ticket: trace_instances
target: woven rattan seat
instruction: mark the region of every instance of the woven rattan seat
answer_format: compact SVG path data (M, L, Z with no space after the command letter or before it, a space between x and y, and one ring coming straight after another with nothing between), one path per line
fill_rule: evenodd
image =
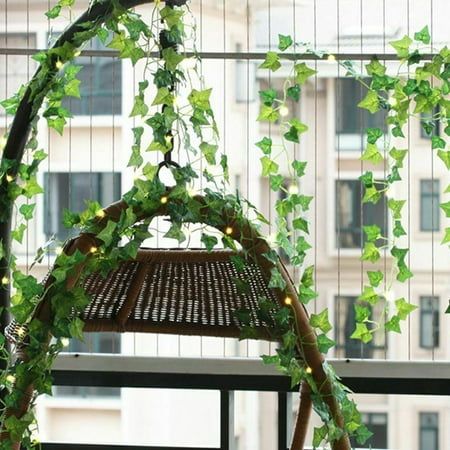
M92 299L82 315L85 325L85 331L122 331L149 332L230 337L239 337L243 325L235 311L247 311L252 326L260 337L270 338L270 333L266 332L270 324L262 322L258 317L259 299L264 296L273 303L273 313L279 308L276 298L268 287L259 267L254 264L249 264L239 273L229 258L236 253L225 250L170 250L140 249L136 260L123 262L105 278L95 272L85 280L85 289ZM245 294L238 292L236 280L248 281L250 288Z

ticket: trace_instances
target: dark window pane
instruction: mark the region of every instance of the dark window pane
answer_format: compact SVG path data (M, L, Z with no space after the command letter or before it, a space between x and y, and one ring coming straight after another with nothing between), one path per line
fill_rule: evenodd
M362 186L360 180L338 180L336 183L336 245L340 248L360 248L364 242L366 237L363 231L363 226L375 224L379 226L383 236L387 236L387 209L385 197L379 200L377 204L367 203L362 204Z
M420 296L420 346L423 348L434 348L439 346L440 335L439 328L439 297L435 296Z
M99 202L103 206L107 206L111 203L120 199L121 195L121 173L104 173L98 172L90 173L72 172L74 173L58 172L44 173L44 187L46 193L44 197L44 229L47 239L54 235L59 240L63 241L70 237L74 234L73 230L68 230L64 227L62 222L64 209L69 209L75 212L80 212L85 209L87 200L91 200Z
M439 417L438 413L420 413L420 445L419 450L439 450Z
M369 308L373 320L377 321L382 313L383 307L380 301L378 305L372 306L364 302L357 302L357 296L335 296L335 330L336 352L336 357L341 358L367 358L382 357L386 347L385 333L382 329L374 332L372 341L366 344L363 343L359 340L350 338L355 329L355 304ZM369 330L372 325L368 324Z
M440 231L440 180L420 180L420 213L421 231Z
M387 414L383 413L362 413L362 421L369 429L373 434L363 445L358 444L355 439L351 439L351 443L353 448L359 448L363 447L365 448L384 449L388 449L388 443Z
M336 130L337 134L358 135L362 134L366 128L370 127L375 128L385 129L385 121L386 113L382 110L374 114L372 114L368 111L357 106L360 101L366 96L367 90L359 81L351 78L338 78L336 81L336 88L337 92L336 101ZM341 148L345 148L345 141L341 142ZM361 144L361 139L359 145Z
M81 81L80 90L80 99L72 97L64 99L63 104L68 109L75 115L120 115L122 110L122 70L121 60L117 58L107 57L81 57L76 60L76 64L82 66L82 68L76 77ZM109 50L96 37L87 48L93 50Z

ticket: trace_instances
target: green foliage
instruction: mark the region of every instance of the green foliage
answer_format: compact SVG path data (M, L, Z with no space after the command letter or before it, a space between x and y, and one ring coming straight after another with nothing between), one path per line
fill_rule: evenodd
M279 57L277 53L272 51L268 51L266 55L264 62L258 67L262 68L266 68L269 69L273 72L277 71L281 66L281 63Z

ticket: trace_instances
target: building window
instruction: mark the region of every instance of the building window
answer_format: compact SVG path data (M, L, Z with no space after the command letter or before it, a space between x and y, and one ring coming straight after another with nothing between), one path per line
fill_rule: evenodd
M420 413L420 433L419 437L420 443L419 450L439 450L439 417L438 413Z
M64 241L68 238L74 235L73 230L66 229L63 224L63 212L65 208L75 212L82 212L86 207L86 200L91 200L99 202L102 206L106 206L115 201L119 200L121 196L121 173L105 173L99 172L87 173L75 172L71 173L65 172L53 172L44 174L44 187L46 193L44 197L44 231L48 240L53 236L60 241Z
M367 90L359 81L351 78L336 78L336 134L340 137L336 147L340 150L360 150L365 141L362 137L362 134L366 128L376 128L385 129L385 122L386 114L384 109L372 114L368 111L357 106L360 101L366 96Z
M335 350L337 358L378 358L383 356L387 347L386 346L385 334L383 330L378 330L373 333L373 339L365 345L362 341L350 338L355 329L355 304L367 307L371 312L371 318L375 321L379 320L383 312L383 306L381 301L375 307L363 302L357 302L357 296L335 296L335 334L336 345ZM372 324L368 324L369 329Z
M72 353L90 353L113 354L117 354L121 352L121 338L119 333L104 332L100 333L85 333L85 343L75 339L71 339L67 352ZM115 397L120 396L120 388L89 386L57 386L53 389L56 396L67 396L88 397L92 396L111 397Z
M358 180L336 180L336 216L335 220L336 244L337 247L346 249L353 248L362 248L366 237L363 231L363 226L368 225L378 225L383 236L387 236L387 205L384 197L379 200L377 204L367 203L362 204L362 183Z
M379 450L388 448L388 417L386 413L362 413L362 421L368 428L373 434L365 443L364 446L366 448L378 449ZM351 439L352 448L359 448L362 446L358 444L355 439Z
M439 347L440 334L439 329L439 297L435 296L420 296L420 347L429 349Z
M12 97L19 89L22 85L26 84L35 71L36 62L27 55L0 55L0 99L6 99ZM35 34L19 33L0 33L0 48L5 48L32 49L36 47L36 38ZM1 114L4 114L4 110L0 107Z
M440 180L420 180L420 229L425 232L436 231L440 231Z
M81 81L80 88L80 99L72 97L66 97L62 103L74 115L120 115L122 111L122 67L120 58L106 57L87 57L83 56L76 59L76 64L82 66L82 68L76 77ZM105 47L98 38L94 38L88 48L90 50L112 50Z

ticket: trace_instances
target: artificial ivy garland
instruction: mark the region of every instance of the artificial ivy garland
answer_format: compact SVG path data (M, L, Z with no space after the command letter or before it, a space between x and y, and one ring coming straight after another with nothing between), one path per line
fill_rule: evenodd
M184 223L198 220L200 207L191 189L198 176L190 164L172 170L176 183L169 194L157 177L158 166L145 162L145 151L157 151L165 155L173 150L174 140L192 157L199 151L208 164L202 175L210 187L205 189L205 200L212 209L220 210L228 207L241 212L242 220L251 217L254 224L258 226L268 222L250 204L238 196L227 193L228 171L226 155L218 155L218 130L210 103L211 89L192 88L183 107L178 107L173 85L191 82L183 66L186 39L185 8L173 0L171 8L156 0L152 23L163 22L170 45L162 49L153 26L148 26L139 15L127 9L141 2L91 1L90 10L105 11L93 20L81 22L69 42L33 56L42 66L31 83L2 104L8 114L15 114L24 95L28 95L32 122L31 134L26 147L31 164L9 158L8 147L4 151L0 168L0 223L9 228L12 208L23 198L28 201L18 208L20 219L11 234L12 239L22 243L27 224L34 212L33 197L44 192L35 179L39 165L47 156L37 142L37 119L44 116L50 128L61 134L71 113L61 105L65 96L79 97L78 67L74 62L82 44L96 36L106 45L118 51L120 58L130 59L134 65L142 59L147 59L146 70L155 66L152 78L157 92L150 105L161 107L161 111L151 115L147 97L149 81L140 82L131 115L144 123L133 129L134 141L129 162L139 176L124 197L129 207L117 221L107 220L101 205L91 201L83 213L64 212L64 224L96 235L103 243L91 248L88 256L79 252L58 255L51 274L54 280L47 293L35 278L18 270L10 250L9 238L0 243L0 257L3 263L1 282L5 290L13 283L14 294L11 300L11 313L23 327L28 359L17 364L3 341L3 352L8 365L0 380L7 390L4 400L6 408L18 408L24 395L51 394L50 366L68 338L83 339L83 323L77 316L90 301L79 285L68 289L67 281L80 264L85 264L83 277L97 270L106 274L122 260L134 258L142 242L150 236L148 220L135 224L137 211L155 211L167 202L172 225L165 236L185 242ZM383 282L390 287L395 279L403 283L413 275L406 264L408 250L397 243L406 232L402 224L402 209L407 201L391 197L389 188L393 183L401 181L401 170L409 151L389 146L389 135L404 137L403 130L411 115L426 113L431 117L421 122L425 132L431 135L436 119L445 125L445 135L449 135L450 50L444 48L429 62L422 63L421 56L412 39L406 37L391 43L409 74L387 75L387 68L375 59L365 67L370 80L367 95L359 105L373 113L383 109L387 111L387 134L378 128L367 130L367 145L361 159L377 165L388 162L389 170L384 179L376 179L369 170L360 177L365 189L364 202L376 203L386 195L394 226L392 239L373 224L364 228L367 238L360 259L374 263L378 261L384 248L388 249L396 262L392 279L385 280L380 270L367 271L368 281L356 306L356 325L352 338L368 342L384 321L387 330L400 332L400 324L415 307L402 298L396 300L393 315L381 286ZM302 87L316 72L294 57L292 69L285 83L281 98L272 87L260 92L261 102L259 121L280 122L282 137L278 143L266 136L256 144L261 150L262 175L268 178L273 192L283 191L283 198L276 202L276 231L275 246L283 250L292 265L303 270L297 293L305 305L317 296L314 287L314 267L304 267L305 254L311 247L307 240L309 231L306 213L313 198L286 188L286 179L300 179L307 169L305 161L290 160L288 178L279 172L280 157L290 158L287 143L298 143L308 127L297 118L290 117L286 105L287 98L298 103ZM313 446L336 442L345 434L354 435L361 445L370 436L354 403L330 366L324 367L342 411L345 428L337 426L309 369L297 356L294 331L289 320L290 307L288 303L276 320L277 330L282 338L282 344L275 356L262 356L265 362L274 364L291 377L293 386L305 378L310 384L315 409L325 424L314 430ZM33 411L3 418L3 429L11 438L1 442L1 449L10 449L13 441L21 440L26 448L36 447L32 433L37 427ZM327 335L332 329L326 309L310 316L310 324L317 330L320 349L324 354L335 345ZM292 37L279 35L279 52L269 52L261 66L274 72L281 67L284 52L295 46ZM50 325L28 320L44 295L51 295L54 319ZM432 136L432 148L450 170L450 152L444 137ZM46 15L55 19L63 9L74 5L75 0L61 0ZM202 242L210 250L220 243L218 237L203 231ZM369 306L385 301L383 318L372 318ZM225 230L221 238L223 246L235 249L232 231ZM430 36L426 27L414 36L416 43L430 44ZM284 283L279 271L273 270L270 286L282 289ZM366 83L350 62L343 62L348 74ZM152 139L148 146L142 146L145 128L151 131ZM147 55L154 51L161 51L160 61L148 60ZM242 338L252 337L253 329L249 325L242 330ZM49 333L56 339L44 349L41 344ZM221 167L220 184L216 183L215 166ZM440 206L450 218L450 201ZM443 243L450 243L450 228L446 228ZM291 232L287 223L287 215L294 217ZM274 248L266 257L274 259L278 257ZM217 225L218 218L208 217L210 225ZM30 383L34 385L35 393L25 392ZM42 259L46 250L41 248L36 261ZM384 137L386 148L380 150L380 140ZM180 133L167 139L174 128ZM238 267L245 262L237 259L233 263ZM240 316L245 322L245 311L239 311ZM261 299L261 312L266 306ZM236 287L245 291L246 285Z

